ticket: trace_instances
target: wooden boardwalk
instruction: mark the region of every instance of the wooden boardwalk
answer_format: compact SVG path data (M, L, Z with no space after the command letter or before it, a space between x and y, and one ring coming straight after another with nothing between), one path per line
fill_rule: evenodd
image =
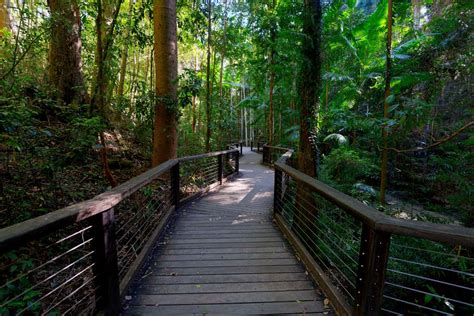
M226 184L219 189L184 207L164 239L158 246L147 268L132 287L132 291L126 297L127 306L123 314L130 315L156 314L163 315L175 315L268 314L333 314L324 303L324 298L305 273L305 269L297 259L277 228L273 225L270 212L273 201L273 188L274 172L260 164L261 156L246 149L240 165L241 175L230 183Z

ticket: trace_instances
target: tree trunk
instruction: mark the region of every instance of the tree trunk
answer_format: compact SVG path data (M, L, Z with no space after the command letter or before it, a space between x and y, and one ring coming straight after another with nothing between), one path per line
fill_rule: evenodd
M51 36L49 54L49 79L52 85L57 89L60 99L69 104L75 102L79 103L83 101L84 93L81 53L82 42L81 41L81 24L79 4L77 0L48 0L48 5L51 11L52 21Z
M195 133L196 131L196 100L197 96L193 94L192 99L192 132ZM195 54L194 66L194 70L196 74L197 73L198 67L197 62L198 64L198 60L197 51Z
M153 10L154 16L154 47L156 74L157 79L155 84L157 100L155 107L155 118L153 136L153 150L152 165L156 166L164 162L177 156L177 48L176 0L154 0Z
M212 4L211 0L208 0L208 29L207 52L207 58L206 81L206 117L207 121L206 140L206 151L211 152L211 105L212 107L211 100L211 48L212 14Z
M154 82L155 84L154 75L154 48L152 48L150 52L150 66L149 64L150 70L150 79L149 86L150 92L154 87Z
M271 70L270 75L269 99L269 103L268 124L268 138L267 142L269 145L273 145L273 128L274 110L273 97L275 78L275 72L273 69L275 63L274 62L275 52L273 48L272 49L270 56L270 66Z
M313 177L316 176L315 158L313 154L310 138L311 134L314 130L314 121L319 110L319 93L321 86L321 5L319 0L305 0L305 6L303 30L305 35L303 43L303 50L304 62L301 76L300 97L301 101L300 118L300 138L298 160L298 166L301 171Z
M311 142L311 135L314 131L314 121L316 120L320 105L319 97L321 88L321 27L322 12L320 0L304 0L303 25L303 30L304 36L302 52L304 60L300 84L300 139L298 157L298 169L311 177L316 177L316 163ZM311 190L302 183L298 182L296 190L297 212L295 215L295 223L293 228L298 236L305 242L314 237L315 229L313 225L316 214L316 205Z
M392 0L388 0L387 25L386 59L386 67L384 101L384 114L383 116L386 121L389 117L389 105L387 99L390 95L391 71L391 67L392 61L391 57L392 35L392 26L393 22L392 15L392 11L393 5ZM387 183L388 166L388 129L385 124L382 128L382 141L381 172L380 197L380 201L383 205L385 203L385 199Z
M270 66L269 101L268 124L267 130L268 128L268 138L267 142L269 145L273 145L274 117L274 108L273 99L275 79L276 74L275 73L275 58L276 52L275 48L276 36L276 26L274 21L272 21L270 32L270 42L271 47L269 59L270 63L269 68ZM273 0L272 11L274 11L276 7L276 0Z
M97 1L97 3L96 32L97 39L95 60L96 66L96 81L93 93L91 109L94 107L98 110L100 115L105 119L105 110L107 89L105 71L105 60L107 53L108 44L104 43L105 36L103 30L105 30L104 23L104 14L101 0ZM116 187L117 183L110 170L108 162L107 151L107 145L105 139L104 132L100 130L99 135L101 146L100 153L104 174L112 187ZM110 31L113 32L113 27ZM119 10L118 6L117 10Z
M420 0L412 0L413 18L413 28L416 30L420 30L421 28L421 4Z
M227 0L224 0L224 18L223 39L223 46L221 54L220 74L219 83L219 90L220 102L221 108L223 105L223 76L224 60L226 52L227 34Z
M122 51L120 68L119 77L119 82L117 91L117 95L121 97L124 93L124 86L126 73L128 54L128 47L129 43L128 43L130 35L130 31L132 19L132 14L134 2L134 0L129 0L128 24L125 33L125 41L124 46Z
M11 24L9 12L9 0L0 0L0 39L3 35L3 31L11 31Z

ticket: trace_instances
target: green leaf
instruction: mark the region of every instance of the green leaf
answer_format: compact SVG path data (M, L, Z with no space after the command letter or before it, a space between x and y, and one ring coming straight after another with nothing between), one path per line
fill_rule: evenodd
M424 298L424 303L427 304L433 299L433 296L429 295L425 295Z
M392 104L395 100L395 95L392 94L388 96L385 100L388 104Z
M335 141L337 144L342 145L347 145L349 142L347 138L347 137L337 133L333 133L324 138L324 142L331 141Z

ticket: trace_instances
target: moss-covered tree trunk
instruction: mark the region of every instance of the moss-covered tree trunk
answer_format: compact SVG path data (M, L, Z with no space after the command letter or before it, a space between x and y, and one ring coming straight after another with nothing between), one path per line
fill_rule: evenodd
M177 151L177 61L177 35L176 12L176 0L154 0L153 10L154 16L154 55L156 80L155 87L156 97L153 138L153 146L152 165L156 166L165 161L177 157Z
M298 168L303 172L313 177L316 176L316 172L315 157L313 157L312 145L310 139L311 134L314 130L314 122L320 106L319 96L321 88L321 17L322 16L320 0L305 0L304 5L304 12L303 31L305 35L303 42L303 61L300 85L300 136L298 158Z
M321 27L322 12L320 0L304 0L303 27L304 36L302 53L303 59L302 72L300 76L300 138L298 156L298 166L299 170L312 177L316 177L316 166L311 139L320 105L319 97L322 83L321 78ZM315 202L311 190L302 183L297 182L296 195L296 202L297 212L295 216L294 230L302 241L308 243L314 238L316 209Z
M48 5L51 11L52 21L51 36L49 54L49 79L51 84L57 89L60 98L66 103L81 102L84 96L83 77L82 69L81 50L82 45L81 38L81 24L79 4L77 0L48 0Z

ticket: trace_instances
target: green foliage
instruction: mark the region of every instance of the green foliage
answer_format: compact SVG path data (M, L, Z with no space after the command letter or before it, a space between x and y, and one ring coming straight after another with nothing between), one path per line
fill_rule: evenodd
M14 315L27 308L30 313L37 314L41 312L41 305L36 301L41 295L41 291L32 288L32 284L29 278L24 276L24 274L30 271L34 267L32 259L28 258L19 258L15 251L11 251L2 256L2 262L6 264L10 264L9 273L13 276L21 276L17 279L7 280L8 284L0 289L0 300L2 303L9 301L7 304L0 307L0 314L5 316Z
M364 153L349 147L344 146L332 150L328 155L324 157L320 173L320 177L322 180L331 184L345 192L349 192L352 187L356 182L369 180L369 181L377 175L377 169L371 160Z
M196 72L192 69L184 69L184 72L178 77L179 83L179 88L180 86L178 102L180 107L183 108L192 104L192 98L198 96L200 91L202 87L202 80L198 76Z

